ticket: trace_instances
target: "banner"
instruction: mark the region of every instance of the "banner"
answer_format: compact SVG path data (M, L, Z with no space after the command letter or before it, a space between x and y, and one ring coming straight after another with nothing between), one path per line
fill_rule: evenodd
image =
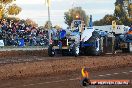
M19 46L22 47L25 45L24 39L20 39L19 42Z
M115 30L117 25L116 26L116 21L112 21L112 29Z
M0 40L0 46L3 47L4 45L4 41L2 40Z

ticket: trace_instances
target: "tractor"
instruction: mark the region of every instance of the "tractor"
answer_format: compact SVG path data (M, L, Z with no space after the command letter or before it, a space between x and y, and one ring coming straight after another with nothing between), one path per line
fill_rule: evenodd
M72 55L77 56L79 55L79 41L80 35L78 31L77 30L71 31L67 29L63 30L65 29L60 29L59 31L55 29L51 29L53 30L50 30L49 35L50 33L50 43L48 49L48 55L53 57L55 54L70 55L68 54Z

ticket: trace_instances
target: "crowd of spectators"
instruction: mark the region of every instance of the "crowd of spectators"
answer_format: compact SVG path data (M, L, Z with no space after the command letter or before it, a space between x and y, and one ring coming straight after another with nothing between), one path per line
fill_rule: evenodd
M0 21L0 40L3 40L4 41L4 45L7 46L39 46L48 45L48 37L47 39L48 34L46 30L45 32L45 30L38 27L36 27L32 25L28 25L23 22L11 20L3 19L1 20Z

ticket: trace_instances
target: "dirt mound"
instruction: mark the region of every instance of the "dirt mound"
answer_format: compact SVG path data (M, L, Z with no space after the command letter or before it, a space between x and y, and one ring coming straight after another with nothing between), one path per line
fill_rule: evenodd
M79 57L53 57L53 58L48 60L47 58L46 60L39 62L31 62L19 63L9 64L1 66L0 67L0 79L8 79L19 78L28 77L37 76L44 75L42 76L53 75L58 75L64 73L75 71L80 71L81 68L85 66L86 67L90 69L98 70L102 69L106 69L119 67L124 66L132 66L132 56L130 55L126 55L128 56L121 56L105 57L106 56L100 57L102 56L94 57L81 56ZM38 53L37 50L36 53ZM45 58L47 57L42 57Z

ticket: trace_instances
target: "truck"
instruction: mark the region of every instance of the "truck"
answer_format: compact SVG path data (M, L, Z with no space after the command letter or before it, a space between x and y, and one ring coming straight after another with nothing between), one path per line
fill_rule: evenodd
M119 51L120 50L125 53L132 52L132 44L131 46L132 40L132 36L131 34L129 38L128 35L130 34L127 34L130 28L129 26L120 25L116 25L116 28L114 29L113 30L112 25L107 25L103 26L94 26L94 28L98 30L107 32L107 36L109 33L112 33L112 35L114 39L113 43L114 49L115 51Z

